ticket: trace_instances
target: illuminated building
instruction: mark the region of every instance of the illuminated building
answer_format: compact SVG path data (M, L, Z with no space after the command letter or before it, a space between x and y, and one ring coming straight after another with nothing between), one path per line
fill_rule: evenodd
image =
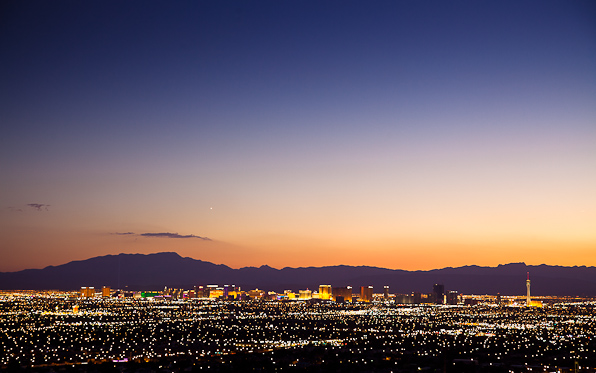
M210 294L210 288L205 286L200 285L198 286L194 286L195 298L209 298Z
M216 287L218 288L214 288L210 289L209 299L210 298L223 298L224 293L224 289L220 287Z
M386 302L389 298L389 286L387 285L384 286L383 298Z
M299 299L311 299L312 297L312 291L308 290L299 290Z
M95 296L95 288L93 287L81 287L80 293L80 297L87 298L91 298Z
M207 286L204 291L205 295L205 297L210 298L217 298L219 295L223 294L223 291L219 294L216 293L218 286L219 285L207 285Z
M262 298L263 297L265 293L263 290L255 289L253 290L248 291L248 296L253 299L260 298Z
M295 299L297 298L295 293L291 290L285 290L283 295L287 297L287 299Z
M241 294L241 288L234 285L231 285L231 286L230 290L229 288L228 299L239 299Z
M365 302L370 302L372 301L373 287L374 286L361 286L360 301Z
M444 285L442 284L435 284L433 285L433 289L434 303L437 304L444 304Z
M183 293L184 293L183 289L179 289L169 288L166 287L164 290L164 295L170 296L172 299L176 299L183 298Z
M459 295L457 291L449 291L446 295L447 301L446 303L450 305L457 305L459 301Z
M333 287L332 290L332 299L337 302L352 302L352 287L350 286L347 286L343 287Z
M328 300L331 299L331 292L332 290L331 285L320 285L319 288L319 298L324 300Z
M527 272L526 289L527 287L526 304L528 306L532 305L531 304L530 287L530 281L529 272Z
M110 297L111 288L108 286L103 286L102 291L102 297Z

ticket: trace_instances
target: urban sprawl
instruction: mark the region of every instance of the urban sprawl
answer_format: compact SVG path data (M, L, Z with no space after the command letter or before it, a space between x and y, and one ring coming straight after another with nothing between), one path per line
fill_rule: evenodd
M596 299L573 297L530 297L530 282L528 277L526 296L464 295L454 291L445 291L443 284L434 284L430 293L393 294L387 286L375 293L371 286L363 286L356 292L350 286L338 287L323 284L316 290L285 291L280 293L256 289L245 291L234 285L204 285L185 290L168 288L158 291L132 291L119 289L83 287L78 291L0 291L0 371L18 370L42 372L138 372L216 371L223 372L252 371L371 372L596 372Z

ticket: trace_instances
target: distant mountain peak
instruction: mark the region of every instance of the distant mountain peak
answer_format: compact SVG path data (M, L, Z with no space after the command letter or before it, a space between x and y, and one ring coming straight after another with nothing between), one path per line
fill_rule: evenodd
M499 264L498 267L527 267L526 263L524 262L517 262L515 263Z
M117 256L149 256L176 257L183 258L176 252L158 252L156 253L143 254L141 253L121 253Z
M408 294L412 292L431 293L433 284L440 283L445 284L445 290L453 290L466 294L490 294L525 295L525 275L530 266L532 272L532 295L596 295L596 267L531 266L521 263L502 264L497 267L484 267L473 265L451 268L411 271L365 266L340 265L323 267L289 268L277 269L267 265L234 269L224 265L181 256L175 252L159 252L150 254L122 254L101 256L50 267L12 272L0 273L0 289L58 289L73 290L85 286L123 288L134 290L154 290L166 287L189 289L196 285L219 284L234 284L248 290L256 288L278 291L289 289L296 291L308 288L317 289L320 284L329 284L333 286L352 286L353 292L358 293L360 286L373 286L377 293L385 286L389 286L391 293Z

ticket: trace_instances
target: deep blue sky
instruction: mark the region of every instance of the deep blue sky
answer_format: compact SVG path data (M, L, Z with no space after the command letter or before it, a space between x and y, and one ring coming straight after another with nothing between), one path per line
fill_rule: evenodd
M392 256L392 266L422 267L425 257L415 258L410 246L422 246L431 253L446 245L462 249L472 261L493 264L516 260L539 261L535 250L541 245L553 248L547 259L556 264L564 246L578 250L569 262L583 264L584 248L596 243L596 200L592 193L596 187L596 4L592 1L274 1L87 2L8 1L0 10L0 102L3 221L15 233L4 236L1 250L44 254L61 247L60 258L83 257L114 251L157 250L162 243L129 248L125 242L94 244L90 236L66 242L62 237L90 231L174 231L205 236L234 247L260 265L267 260L279 267L301 247L330 250L323 264L336 264L332 253L352 250L346 261L359 262L361 246L377 247L379 257ZM13 213L30 203L50 204L54 218L33 221ZM517 248L514 256L483 256L476 253L498 242ZM23 232L39 233L49 245L46 251L20 237ZM190 256L202 258L210 248L185 248ZM212 259L234 265L231 253ZM209 215L214 204L223 213L216 221ZM17 254L10 268L23 266ZM587 260L596 265L594 253Z

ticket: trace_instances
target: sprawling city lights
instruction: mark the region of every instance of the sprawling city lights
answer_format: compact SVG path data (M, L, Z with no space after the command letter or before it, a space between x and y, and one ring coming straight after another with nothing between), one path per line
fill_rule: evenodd
M0 368L20 367L42 371L62 365L78 370L88 370L97 364L129 367L160 366L176 370L299 370L319 371L336 370L404 372L423 370L457 372L466 371L501 372L544 371L596 371L596 303L593 299L545 298L543 307L527 307L522 296L517 303L514 298L500 297L478 296L459 297L459 305L424 303L403 305L395 302L397 295L375 294L371 302L339 302L329 299L288 299L287 295L261 291L246 292L257 296L246 300L218 297L188 298L185 293L166 290L161 292L125 293L98 288L97 296L82 292L5 292L0 295L0 350ZM475 299L474 305L465 305L467 299Z

